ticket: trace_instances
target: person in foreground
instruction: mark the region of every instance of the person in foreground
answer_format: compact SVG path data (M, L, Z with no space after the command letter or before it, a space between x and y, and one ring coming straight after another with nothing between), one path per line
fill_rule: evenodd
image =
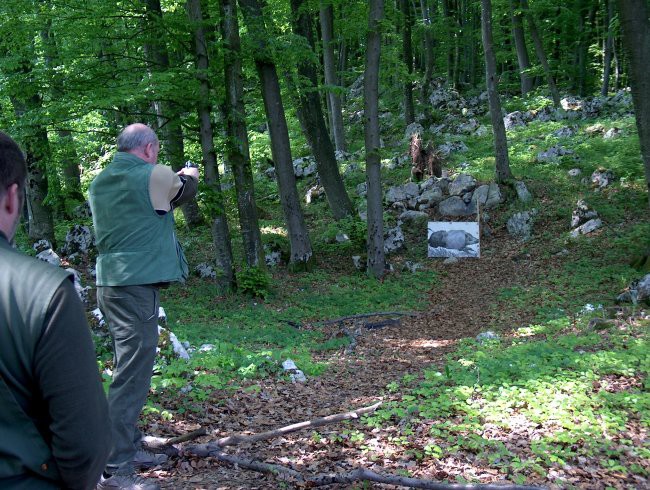
M131 124L121 132L117 140L117 152L112 161L91 183L89 194L98 251L97 268L97 294L99 306L108 324L114 347L114 368L108 398L113 440L113 445L106 468L97 489L156 490L158 485L136 474L137 470L162 464L167 456L148 452L136 425L149 391L158 338L159 288L187 278L188 266L175 234L173 209L195 197L198 184L198 169L185 168L176 174L169 167L156 164L160 147L158 139L152 129L142 124Z
M107 403L102 387L94 348L82 304L74 288L71 274L51 265L21 254L10 245L15 233L22 211L26 180L26 163L20 148L8 135L0 132L0 489L89 489L94 487L106 462L110 446L110 431Z

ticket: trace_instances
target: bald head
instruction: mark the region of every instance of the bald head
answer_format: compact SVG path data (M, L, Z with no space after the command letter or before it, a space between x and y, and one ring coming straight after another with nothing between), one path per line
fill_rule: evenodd
M159 141L154 131L146 125L140 123L136 123L128 126L120 133L117 139L117 148L119 152L127 152L137 156L149 163L156 163L160 146Z
M126 127L120 134L117 139L118 152L128 152L135 149L143 147L151 143L158 143L158 139L154 131L149 127L140 123L136 123Z

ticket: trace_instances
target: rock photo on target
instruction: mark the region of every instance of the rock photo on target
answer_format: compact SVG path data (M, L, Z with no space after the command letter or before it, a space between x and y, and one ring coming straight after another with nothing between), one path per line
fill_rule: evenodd
M428 222L428 257L442 257L440 258L455 257L459 258L470 257L476 258L480 257L479 223L475 222Z

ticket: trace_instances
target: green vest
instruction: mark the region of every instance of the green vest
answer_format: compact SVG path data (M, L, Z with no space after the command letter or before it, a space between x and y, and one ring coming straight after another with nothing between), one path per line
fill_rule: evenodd
M42 335L46 312L54 294L62 283L71 275L58 268L17 252L8 243L4 235L0 234L0 488L15 489L46 489L59 488L59 474L49 446L50 435L48 429L47 413L42 408L32 370L36 346Z
M129 153L118 152L111 163L94 179L89 190L89 200L92 212L97 246L99 253L97 261L97 286L118 286L141 285L186 280L188 272L188 264L175 234L173 213L169 212L164 215L157 214L151 203L149 192L149 179L154 166Z

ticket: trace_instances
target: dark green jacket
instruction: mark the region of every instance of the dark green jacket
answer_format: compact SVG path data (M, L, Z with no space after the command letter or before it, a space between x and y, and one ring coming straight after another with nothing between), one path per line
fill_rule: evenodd
M188 272L187 262L175 234L173 213L157 214L152 205L149 193L149 179L154 166L129 153L118 152L111 163L94 179L89 190L89 199L92 211L97 246L99 253L97 261L97 286L122 286L151 284L184 280Z
M102 447L110 441L107 406L98 373L94 349L81 304L74 290L70 274L59 268L19 253L9 245L4 235L0 232L0 489L90 488L94 486L104 464L108 452Z

